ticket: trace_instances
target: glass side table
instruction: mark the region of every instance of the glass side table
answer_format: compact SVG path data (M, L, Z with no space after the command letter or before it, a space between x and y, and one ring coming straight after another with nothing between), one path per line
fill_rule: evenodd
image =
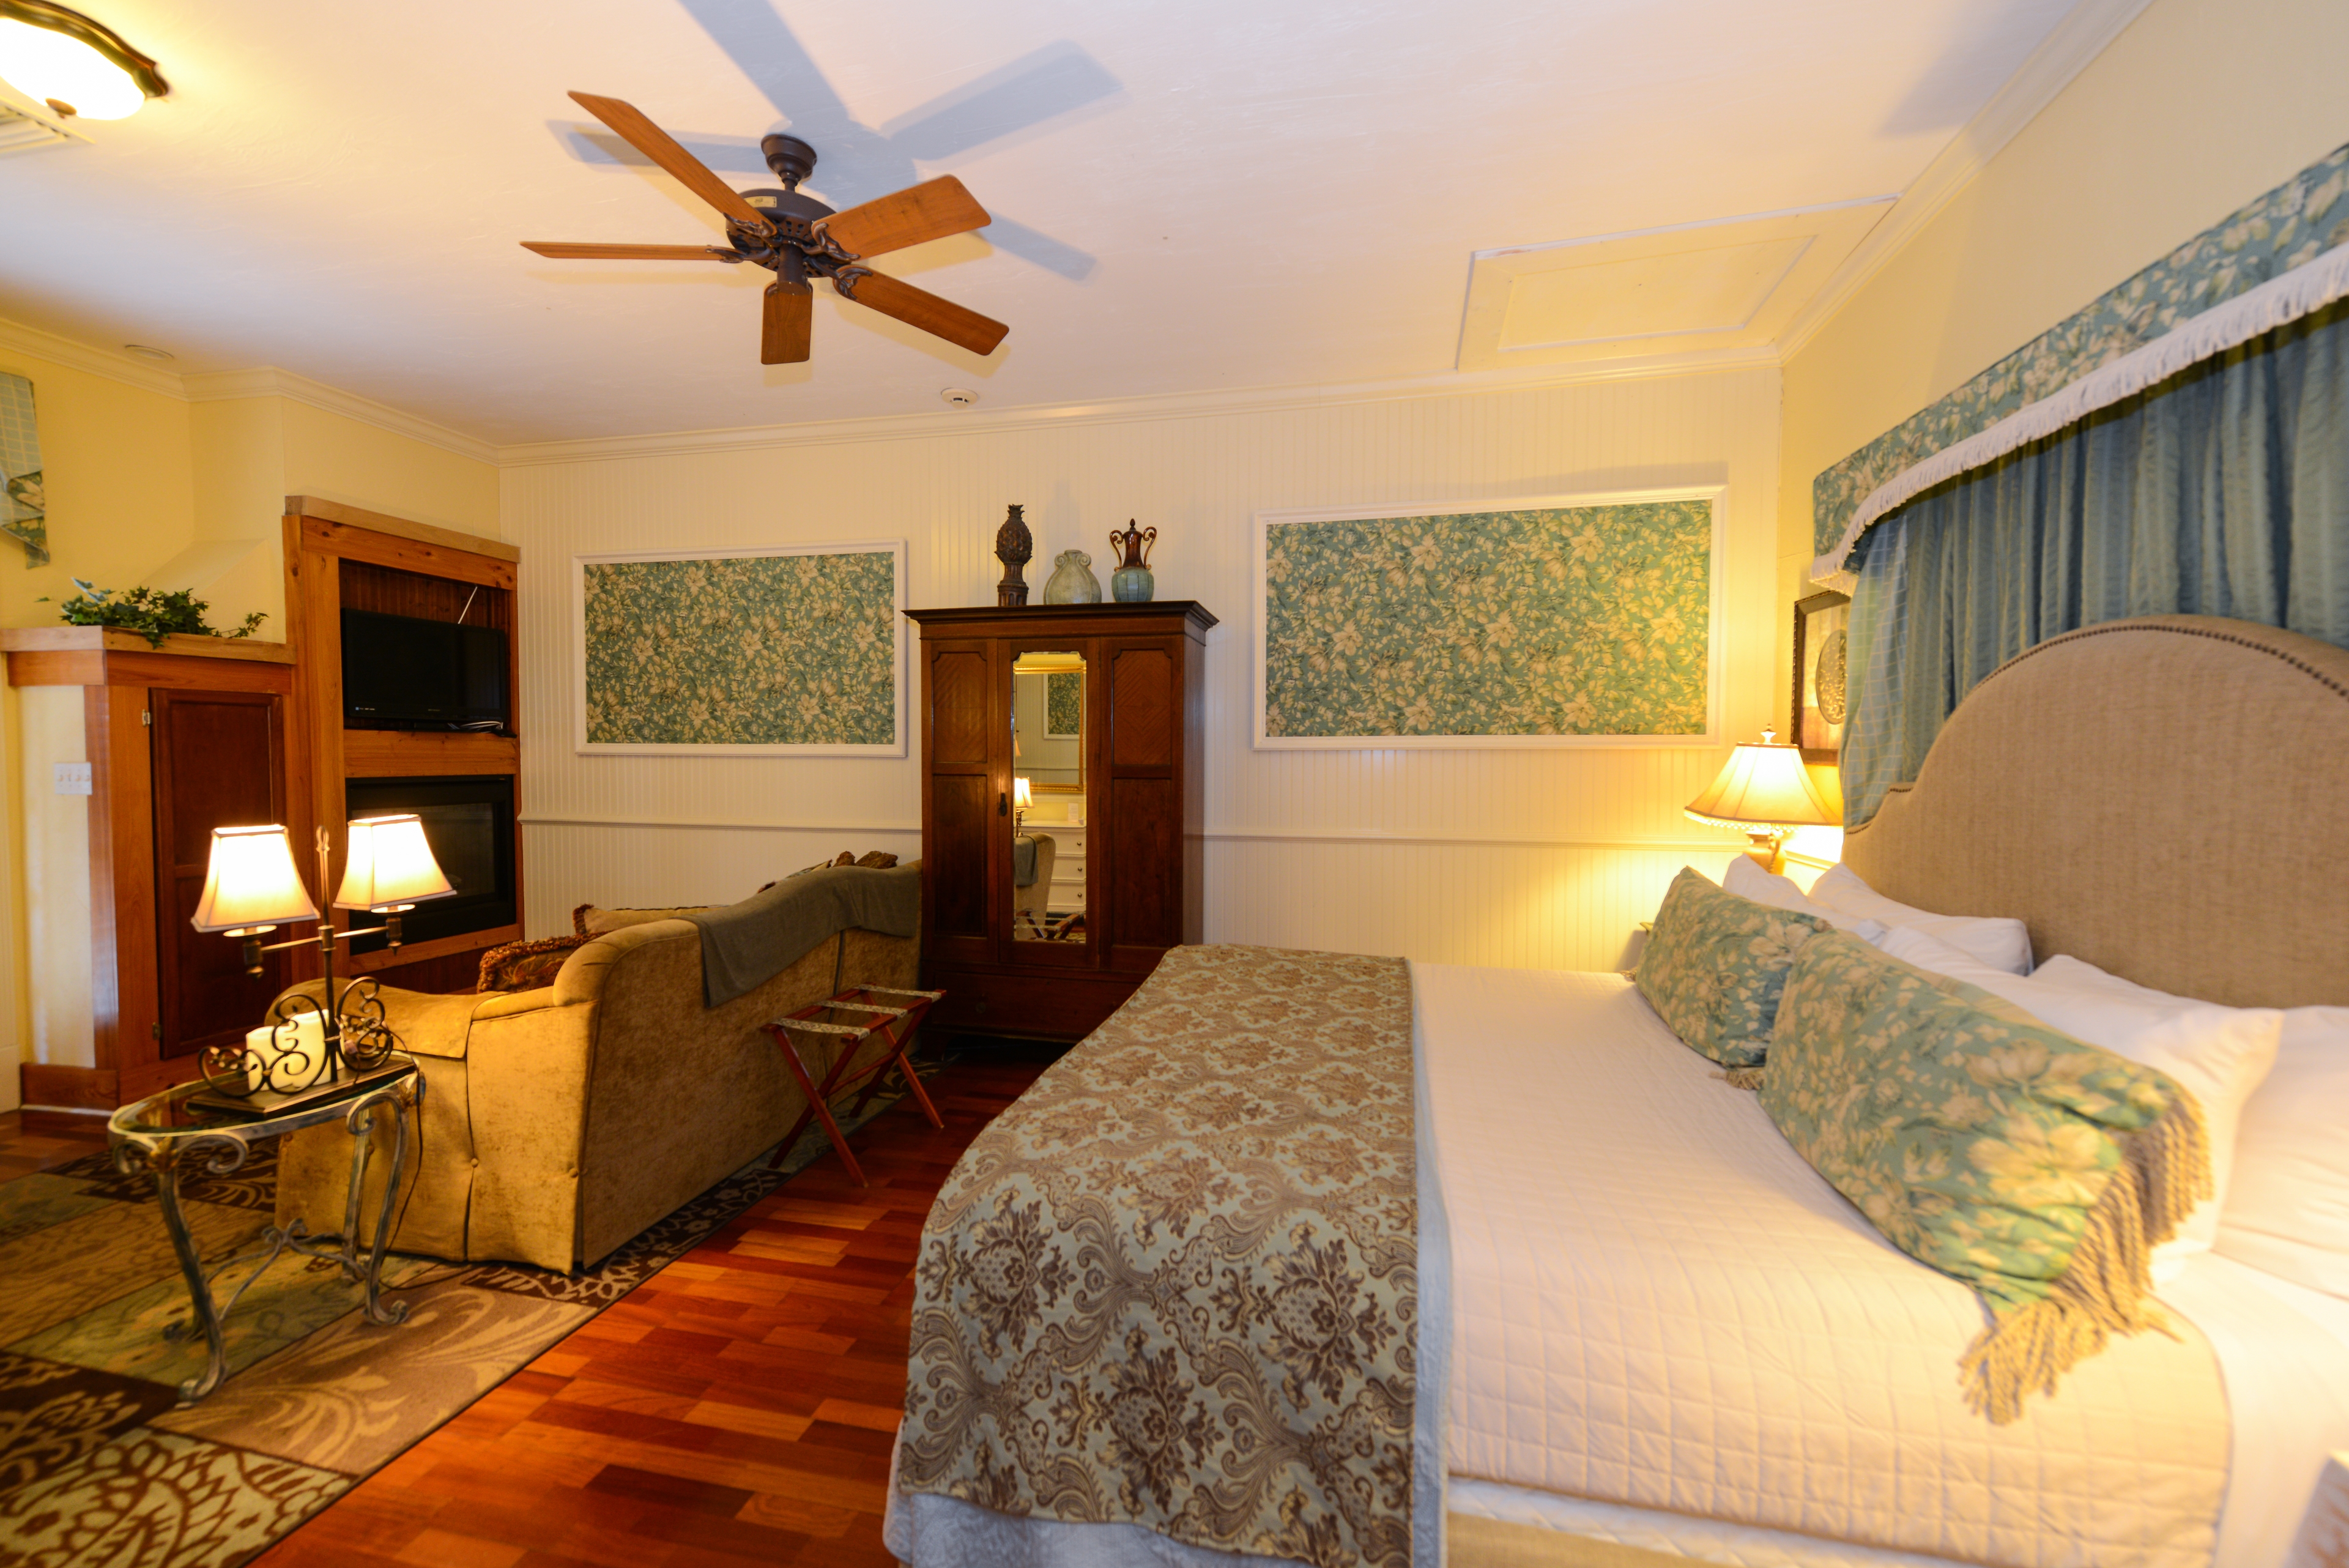
M127 1175L147 1170L155 1180L160 1210L188 1286L194 1316L210 1348L207 1370L180 1385L181 1403L190 1405L212 1393L227 1375L222 1320L248 1287L285 1252L336 1261L348 1280L364 1283L367 1321L387 1326L405 1320L407 1302L381 1303L380 1272L403 1171L407 1123L425 1094L424 1075L414 1059L397 1054L387 1060L397 1071L381 1075L347 1097L254 1115L232 1115L189 1104L209 1088L202 1079L122 1106L109 1120L109 1143L117 1168ZM343 1121L354 1138L343 1234L337 1242L310 1236L302 1220L264 1231L261 1249L219 1263L207 1275L179 1203L179 1172L192 1167L221 1176L241 1168L258 1142L337 1120ZM372 1247L362 1256L358 1238L363 1188L373 1152L372 1128L378 1110L389 1111L394 1137ZM215 1303L212 1283L229 1270L250 1261L252 1269L223 1303Z

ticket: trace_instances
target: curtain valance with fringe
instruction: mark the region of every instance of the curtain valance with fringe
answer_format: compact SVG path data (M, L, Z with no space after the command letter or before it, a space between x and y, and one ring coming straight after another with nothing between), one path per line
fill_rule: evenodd
M1912 779L1940 726L1970 688L2007 659L2059 632L2127 616L2181 612L2225 616L2287 628L2349 648L2349 246L2343 246L2230 302L1883 485L1848 530L1844 548L1816 564L1854 574L1849 653L1853 702L1842 754L1847 825L1867 822L1892 784Z

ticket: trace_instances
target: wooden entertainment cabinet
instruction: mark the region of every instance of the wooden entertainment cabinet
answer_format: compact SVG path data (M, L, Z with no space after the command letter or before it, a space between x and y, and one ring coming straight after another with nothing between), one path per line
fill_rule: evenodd
M186 924L202 888L212 828L264 820L287 824L305 882L314 879L313 827L324 824L334 840L328 887L312 894L329 900L340 876L347 784L355 779L501 776L520 781L518 737L344 729L340 611L346 607L495 627L508 634L509 693L519 693L514 595L519 550L506 544L308 497L287 496L284 518L287 641L172 636L158 649L136 633L95 627L51 626L0 632L11 686L81 689L78 702L58 692L42 700L57 760L88 759L89 1064L26 1063L21 1082L26 1105L110 1109L196 1075L196 1053L210 1040L253 1026L282 985L316 975L316 954L296 949L271 956L261 978L244 976L233 941L199 936ZM471 991L481 950L522 936L519 833L512 836L515 920L498 927L336 959L337 974L371 973L410 990ZM82 961L62 951L46 982L59 985ZM79 907L79 888L50 888L59 909ZM71 944L69 932L44 931L42 940ZM60 1054L77 1054L67 1023Z
M335 839L329 875L340 878L346 788L351 779L497 775L515 779L514 811L520 812L519 736L345 728L340 614L346 608L489 626L507 635L509 701L518 704L520 688L515 592L519 549L501 542L299 495L287 497L284 520L288 639L295 653L294 751L300 769L290 822L297 845L309 843L312 824L326 824ZM523 936L521 853L516 835L513 873L516 919L505 926L405 945L396 952L361 951L348 960L348 972L376 974L386 982L421 992L471 991L482 951Z

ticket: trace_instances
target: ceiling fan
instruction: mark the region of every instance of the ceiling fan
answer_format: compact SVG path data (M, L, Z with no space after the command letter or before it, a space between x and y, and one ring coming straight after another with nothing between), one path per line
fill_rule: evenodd
M765 364L798 363L809 359L813 276L829 278L839 295L980 355L991 353L1008 333L1008 327L864 265L873 256L986 226L992 220L957 178L945 175L838 213L796 189L816 166L817 153L805 140L779 133L763 138L761 150L783 188L737 192L631 105L622 100L574 91L569 96L726 218L728 246L523 242L524 248L552 259L598 258L749 262L775 272L764 297L761 360Z

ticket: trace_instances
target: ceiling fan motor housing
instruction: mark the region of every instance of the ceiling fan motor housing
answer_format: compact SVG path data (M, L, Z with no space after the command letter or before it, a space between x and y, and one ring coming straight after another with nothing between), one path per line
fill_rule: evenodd
M817 153L810 144L796 137L777 133L763 137L761 143L761 151L770 168L786 187L794 189L811 174L818 161Z

